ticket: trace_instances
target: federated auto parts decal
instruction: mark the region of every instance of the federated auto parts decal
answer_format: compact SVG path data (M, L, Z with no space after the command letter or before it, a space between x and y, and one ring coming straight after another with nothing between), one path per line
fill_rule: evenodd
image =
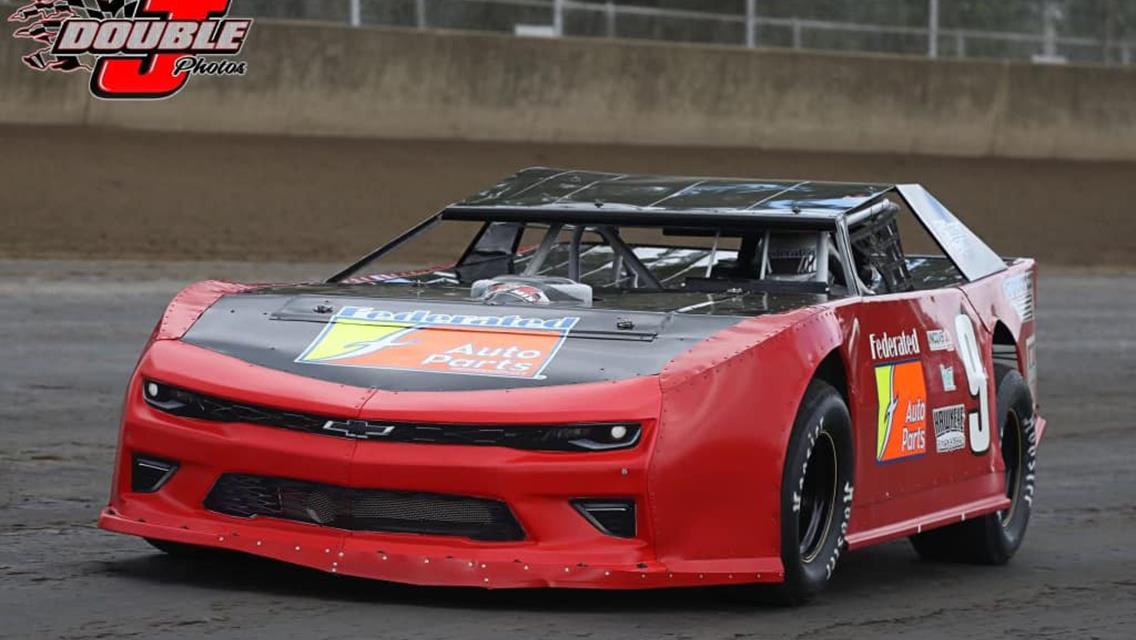
M571 330L579 321L578 317L537 318L514 315L466 315L435 313L425 309L395 312L369 307L346 306L340 309L316 338L295 361L303 363L412 371L519 378L544 379L543 371L552 361Z
M30 39L40 44L40 48L21 59L34 70L69 72L86 71L91 74L90 91L97 97L108 99L159 99L173 96L185 86L191 75L243 75L246 70L245 62L227 58L240 52L252 23L252 19L227 19L231 0L33 0L10 15L9 21L23 24L14 31L14 37Z
M926 389L922 366L919 359L879 365L875 367L875 374L878 402L877 445L877 462L889 462L925 454L927 450L926 437Z

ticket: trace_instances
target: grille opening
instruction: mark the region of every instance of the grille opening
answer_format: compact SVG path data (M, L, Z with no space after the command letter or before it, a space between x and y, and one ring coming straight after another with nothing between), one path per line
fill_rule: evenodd
M228 515L243 517L271 517L357 531L411 533L460 536L483 541L512 541L524 539L524 532L505 503L489 499L443 494L354 488L274 477L226 473L219 478L204 503L207 509Z
M572 504L583 517L604 534L616 537L627 538L633 538L636 534L636 511L634 499L604 499L573 499Z
M176 462L150 456L134 454L132 458L131 473L131 490L135 492L149 493L154 492L161 488L177 470L178 466Z
M642 433L641 424L624 422L557 425L481 425L408 423L349 419L301 413L254 405L213 397L150 380L143 380L143 398L151 407L178 416L212 421L257 424L340 437L388 442L482 446L497 446L536 451L600 452L634 448L638 443Z

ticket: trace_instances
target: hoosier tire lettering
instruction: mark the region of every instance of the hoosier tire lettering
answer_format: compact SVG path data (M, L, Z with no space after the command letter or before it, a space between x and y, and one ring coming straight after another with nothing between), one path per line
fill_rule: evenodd
M806 390L790 435L782 476L781 505L781 558L785 571L784 582L771 587L751 586L740 591L747 596L762 599L770 598L784 604L797 604L808 600L820 592L831 578L846 543L845 539L852 510L853 492L853 447L850 415L842 395L825 381L813 380Z
M918 534L910 538L917 552L925 559L999 565L1008 562L1022 543L1032 510L1037 460L1037 440L1033 401L1028 387L1018 370L998 365L995 369L995 377L998 381L996 393L998 449L990 447L985 455L1001 455L1005 469L1005 492L1011 503L1007 509Z

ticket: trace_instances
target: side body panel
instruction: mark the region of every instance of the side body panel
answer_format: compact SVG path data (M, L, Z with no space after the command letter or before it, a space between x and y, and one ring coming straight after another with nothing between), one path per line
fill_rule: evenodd
M1036 273L1032 261L1021 261L1005 271L956 288L879 296L840 311L857 315L847 320L854 328L846 341L846 361L855 363L849 373L857 448L857 489L848 541L851 548L898 538L1007 507L997 422L993 348L995 326L1001 321L1015 338L1018 368L1036 395L1033 306ZM920 441L910 452L885 451L884 441L898 429L920 430ZM915 383L896 380L897 389L886 374L899 368L907 369ZM969 370L963 352L972 338L979 358ZM906 338L894 352L888 347L898 335ZM888 405L895 399L894 413L888 416ZM1037 418L1039 439L1045 423Z
M847 321L853 327L845 344L852 396L850 407L855 427L857 485L848 543L853 547L902 535L895 530L921 529L946 519L960 518L963 512L990 511L1002 505L1002 479L988 450L981 455L972 452L965 422L966 413L978 409L977 400L969 397L965 370L960 359L955 324L958 314L974 317L963 294L958 288L877 296L861 302ZM982 330L978 333L980 353L985 353L988 367L990 334Z

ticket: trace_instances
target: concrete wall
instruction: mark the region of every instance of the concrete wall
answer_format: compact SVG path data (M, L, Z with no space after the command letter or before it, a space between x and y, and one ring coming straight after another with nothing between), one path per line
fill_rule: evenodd
M932 61L908 58L589 40L550 41L503 36L257 21L242 53L250 72L244 77L194 77L179 96L160 102L101 101L89 97L86 74L39 73L23 67L18 55L30 51L30 43L0 35L0 123L80 124L164 130L219 131L437 139L729 146L808 151L861 151L963 156L1136 160L1136 69L1040 66L989 62Z

